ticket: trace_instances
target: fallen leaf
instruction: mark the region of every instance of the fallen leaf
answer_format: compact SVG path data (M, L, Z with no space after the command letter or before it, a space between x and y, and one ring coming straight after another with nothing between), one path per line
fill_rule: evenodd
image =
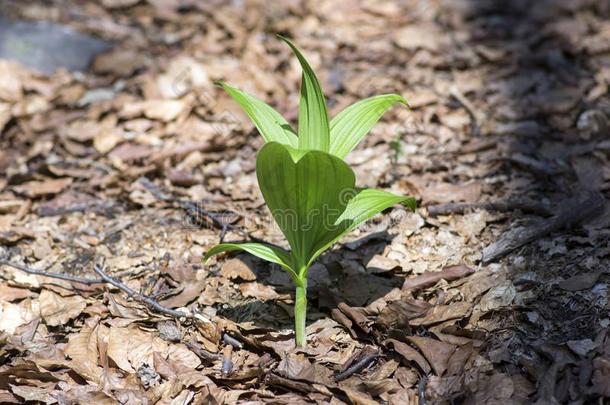
M15 304L8 302L0 302L0 331L12 334L15 332L18 327L29 323L37 317L39 313L38 301L25 300L17 304Z
M270 300L278 298L279 294L270 286L264 285L260 283L256 282L252 282L248 283L240 284L239 288L244 297L251 297L256 298L262 300Z
M437 376L442 376L447 367L450 358L456 349L456 346L436 340L431 338L414 336L408 336L407 339L418 347L434 370Z
M14 186L13 188L16 193L24 195L30 198L35 198L48 195L57 194L59 193L72 184L73 180L72 178L61 178L59 179L49 179L42 181L31 181L18 186Z
M223 277L233 280L238 278L245 281L252 281L256 279L256 275L247 264L240 260L236 258L232 258L224 262L221 268L220 273Z
M82 313L86 306L86 302L85 299L78 295L66 297L63 297L49 290L43 289L40 294L39 298L41 315L47 325L52 326L56 326L65 324L70 320L75 318Z
M442 270L437 272L425 272L413 278L406 279L402 287L403 290L415 290L431 286L443 279L449 281L461 278L473 273L474 273L474 270L466 265L461 264L459 265L446 267Z
M416 363L425 374L429 374L431 370L430 365L426 359L416 350L407 344L394 339L388 339L383 342L384 346L390 346L407 361L407 365L412 361Z
M568 291L577 291L589 289L594 286L597 282L599 278L602 273L601 269L600 271L593 272L581 274L576 275L564 280L560 281L557 285L562 289Z
M98 350L98 336L104 336L107 332L107 328L98 324L98 319L91 317L85 324L81 330L77 333L69 335L67 344L64 350L65 354L71 358L69 365L74 371L84 378L94 383L98 383L101 381L103 370L98 364L99 353Z

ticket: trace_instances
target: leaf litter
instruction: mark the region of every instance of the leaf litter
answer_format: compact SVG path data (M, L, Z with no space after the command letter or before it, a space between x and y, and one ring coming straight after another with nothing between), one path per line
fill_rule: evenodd
M610 259L607 204L610 181L606 135L608 117L607 8L597 1L542 1L533 6L519 0L506 7L464 0L380 4L368 2L204 3L105 1L95 7L57 2L11 3L4 12L11 18L54 22L114 43L115 48L96 57L89 72L59 70L45 76L9 60L0 62L0 342L0 402L7 403L383 403L566 403L598 401L610 395L607 268ZM253 157L262 144L251 123L212 82L224 79L268 102L293 123L297 118L300 72L294 60L270 33L287 34L307 55L320 78L333 115L356 100L384 92L404 94L413 110L390 112L348 159L366 186L417 196L422 207L414 214L398 207L353 232L348 241L323 255L311 271L306 348L295 348L291 330L294 299L289 278L278 267L244 255L219 256L203 266L201 259L219 240L281 242L281 231L273 228L256 187ZM108 283L94 270L103 258Z

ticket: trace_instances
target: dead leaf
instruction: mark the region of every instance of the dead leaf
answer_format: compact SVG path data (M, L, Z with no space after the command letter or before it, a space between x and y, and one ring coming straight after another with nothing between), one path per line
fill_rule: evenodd
M407 361L407 365L412 361L416 363L425 374L429 374L431 370L430 365L422 355L416 350L407 344L394 339L389 339L383 342L384 346L390 346Z
M40 312L38 302L30 300L26 300L16 304L8 302L0 302L0 331L12 334L15 332L18 327L29 323L38 317Z
M66 355L70 357L69 365L74 371L84 378L94 383L100 383L103 373L103 369L97 365L99 356L98 347L98 338L104 338L107 334L107 328L102 325L98 324L98 319L92 318L87 321L82 329L77 333L69 335L67 344L64 351Z
M260 283L256 282L251 282L249 283L240 284L239 288L242 294L246 297L251 297L256 298L262 300L270 300L278 298L279 294L270 286L264 285Z
M403 290L415 290L431 286L443 279L449 281L461 278L473 273L474 273L474 270L466 265L461 264L459 265L451 266L447 267L440 271L436 272L425 272L413 278L406 279L402 287Z
M18 186L13 187L14 191L27 197L32 198L37 198L43 196L55 194L59 193L72 184L73 180L72 178L62 178L58 179L47 179L43 181L31 181Z
M430 338L414 336L408 336L407 339L418 347L433 368L437 376L442 376L447 367L450 358L456 349L456 346Z
M82 313L86 306L86 302L85 299L78 295L66 297L63 297L49 290L43 289L40 294L39 298L41 315L47 325L54 326L66 324L68 321L75 318Z
M256 279L256 274L252 271L248 265L241 260L236 258L232 258L224 262L221 268L220 273L223 277L233 280L238 278L245 281L252 281Z

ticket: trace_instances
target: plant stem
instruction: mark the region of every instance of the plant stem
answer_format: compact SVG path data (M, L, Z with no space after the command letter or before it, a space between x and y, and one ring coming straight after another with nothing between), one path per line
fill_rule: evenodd
M306 347L306 337L305 330L306 324L307 302L306 296L307 284L307 280L305 276L296 286L295 303L295 307L294 311L295 317L295 328L296 346L301 347Z

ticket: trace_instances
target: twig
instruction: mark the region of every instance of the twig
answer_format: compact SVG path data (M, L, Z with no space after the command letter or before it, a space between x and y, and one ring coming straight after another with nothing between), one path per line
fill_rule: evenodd
M233 368L232 354L233 352L233 346L229 344L225 346L223 353L222 363L221 368L221 373L224 375L228 375L232 372Z
M176 198L162 193L152 182L145 178L140 178L139 183L151 193L156 198L161 201L178 204L182 208L199 217L207 218L212 224L221 230L220 241L222 243L228 231L236 231L244 236L251 237L245 231L238 227L223 221L222 218L228 212L222 213L209 211L203 208L197 203L187 200ZM238 214L228 210L229 213Z
M19 264L10 262L6 260L0 259L0 266L5 265L19 270L29 274L37 275L66 281L79 283L87 285L102 284L106 282L101 279L94 279L84 278L58 273L49 272L38 270Z
M239 349L243 348L243 343L242 343L235 338L226 333L223 333L222 336L223 342L226 344Z
M517 210L542 216L548 216L552 215L551 209L548 205L540 203L525 201L516 201L476 202L478 203L452 203L428 206L427 210L429 215L433 216L453 214L462 214L467 211L471 210L480 209L503 212Z
M419 405L426 405L425 390L428 378L428 376L424 375L420 380L418 384L418 401Z
M456 86L452 86L450 90L450 94L462 105L467 112L471 119L471 129L473 136L477 137L480 133L480 119L478 114L471 102L462 94Z
M105 273L103 263L94 264L94 271L100 276L103 281L116 287L128 294L128 296L136 298L152 309L156 311L176 318L189 317L186 313L168 308L160 304L152 298L136 291L114 278Z
M218 354L210 352L202 347L198 344L193 341L189 342L188 340L183 343L201 359L209 363L212 363L221 359L223 357Z
M601 212L605 205L605 199L600 193L591 193L584 200L581 198L575 198L561 204L562 208L558 214L550 218L540 221L529 227L521 227L513 229L506 233L501 239L485 248L482 255L482 264L488 264L505 256L516 249L528 243L543 237L551 233L564 228L570 228L587 219Z
M356 361L345 370L342 372L335 375L335 379L337 382L342 381L350 377L354 374L361 372L363 370L375 360L379 357L380 353L376 350L365 355L360 359Z
M56 273L48 272L31 268L26 266L0 259L0 266L5 265L19 270L29 274L37 275L71 282L80 283L85 285L104 284L110 284L127 293L128 295L136 298L151 308L156 311L176 318L189 317L189 315L183 312L170 309L160 304L152 298L137 292L133 290L118 280L106 274L103 269L103 264L95 264L94 271L102 278L98 279L85 278Z

